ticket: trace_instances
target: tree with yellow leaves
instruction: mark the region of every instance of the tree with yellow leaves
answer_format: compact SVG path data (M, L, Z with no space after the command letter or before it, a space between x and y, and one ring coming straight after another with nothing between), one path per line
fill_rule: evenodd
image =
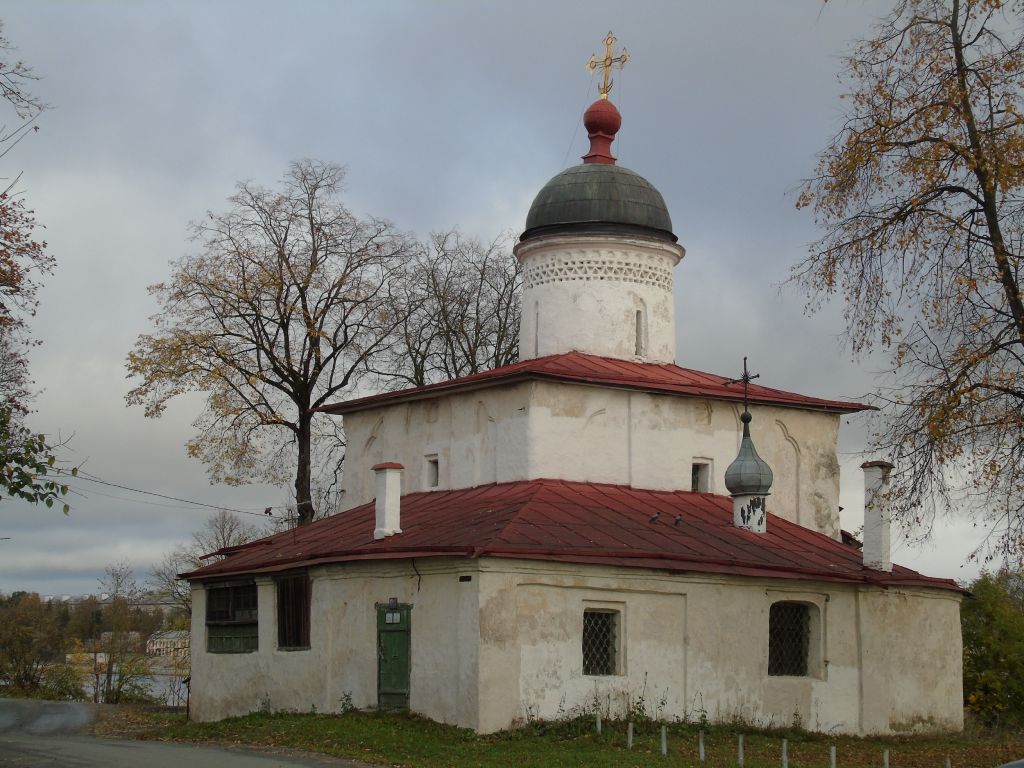
M205 462L213 480L233 484L256 480L278 484L293 480L299 523L314 519L314 464L332 472L339 464L343 441L332 418L317 413L317 408L354 389L370 360L392 342L405 312L393 295L393 277L418 246L383 219L355 217L339 200L344 171L335 165L303 160L292 165L279 190L270 190L251 183L240 183L227 214L212 214L192 227L199 250L176 261L170 281L150 287L162 307L154 319L156 332L139 336L127 364L129 375L141 380L127 395L128 404L143 404L147 416L160 416L171 398L189 391L206 392L206 407L195 423L197 434L187 445L189 453Z
M1021 3L996 0L903 0L845 59L845 125L821 155L815 176L805 183L797 206L812 208L825 234L795 268L793 278L810 293L812 309L829 296L843 297L849 342L857 355L881 350L891 354L891 371L876 395L881 412L872 448L897 463L890 499L895 516L908 530L929 530L937 510L969 513L990 532L977 554L1017 559L1024 555L1024 306L1019 285L1024 222L1024 46Z

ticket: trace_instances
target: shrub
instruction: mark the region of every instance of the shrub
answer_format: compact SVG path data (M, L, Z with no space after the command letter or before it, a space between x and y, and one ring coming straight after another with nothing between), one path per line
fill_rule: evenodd
M968 587L972 595L964 601L961 612L963 640L964 692L966 708L986 726L1024 726L1024 606L1019 599L1020 574L1000 570L997 574L984 573Z

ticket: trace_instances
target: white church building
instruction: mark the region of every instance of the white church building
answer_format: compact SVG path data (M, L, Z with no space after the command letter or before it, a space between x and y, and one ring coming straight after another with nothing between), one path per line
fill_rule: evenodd
M598 708L609 716L623 715L643 694L651 716L791 724L852 735L962 728L960 589L952 581L925 576L891 562L884 492L890 464L865 464L866 502L864 548L839 530L839 418L866 406L796 394L677 366L672 276L683 255L661 194L641 176L616 164L610 147L622 120L605 92L584 115L592 146L583 163L557 174L538 193L515 251L524 275L519 363L451 381L339 403L325 409L343 418L347 442L342 513L220 553L223 558L187 575L193 591L191 714L198 720L214 720L263 708L329 712L348 706L402 708L484 733Z

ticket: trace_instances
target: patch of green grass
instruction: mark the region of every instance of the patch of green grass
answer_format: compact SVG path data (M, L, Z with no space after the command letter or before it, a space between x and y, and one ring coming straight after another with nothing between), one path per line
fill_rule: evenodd
M660 755L660 726L655 723L636 723L633 751L626 751L626 723L604 722L601 736L596 736L591 718L554 723L534 723L517 730L484 736L407 714L352 712L341 715L292 714L288 713L255 714L214 723L189 723L181 716L137 712L130 728L121 729L121 735L167 740L251 745L257 747L305 750L367 762L414 768L452 766L486 768L553 768L585 766L698 766L698 727L681 724L668 725L668 758ZM990 768L1024 755L1024 735L983 733L863 739L812 734L793 730L765 732L734 726L708 726L705 731L706 767L723 768L736 765L737 735L745 733L745 765L749 768L777 768L781 763L782 738L787 738L790 767L828 766L829 745L836 745L839 767L882 766L882 750L889 749L892 768L942 768L947 754L956 768Z

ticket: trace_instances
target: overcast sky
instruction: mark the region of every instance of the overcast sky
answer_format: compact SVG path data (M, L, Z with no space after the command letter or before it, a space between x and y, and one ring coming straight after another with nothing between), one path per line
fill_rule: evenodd
M70 438L71 460L109 482L252 512L287 502L288 492L267 487L210 486L202 465L184 454L201 398L182 398L157 421L126 407L124 357L156 308L145 287L169 276L168 263L190 249L186 225L209 210L222 211L238 179L274 185L293 159L312 157L348 166L346 202L355 212L384 216L417 235L455 226L487 240L505 230L521 230L531 199L546 181L586 151L580 115L597 93L585 64L610 27L633 56L611 94L624 116L615 150L621 164L643 174L663 193L687 256L676 272L680 365L735 375L745 353L764 384L822 397L859 398L871 389L871 364L852 360L841 344L839 307L806 317L803 297L780 284L817 234L809 213L794 210L794 191L840 123L840 56L891 3L847 0L604 2L209 2L15 2L4 6L5 35L43 78L34 91L53 107L40 118L40 129L4 159L3 175L23 169L22 188L57 262L32 330L45 343L32 355L32 373L41 389L33 427ZM0 571L0 592L21 589L58 594L94 591L105 564L127 559L144 576L151 562L203 524L207 511L78 480L71 515L3 499L0 505ZM947 522L925 548L897 547L896 560L932 575L968 579L978 568L962 563L981 535L968 524ZM861 525L863 422L844 418L841 440L843 524L851 530Z

